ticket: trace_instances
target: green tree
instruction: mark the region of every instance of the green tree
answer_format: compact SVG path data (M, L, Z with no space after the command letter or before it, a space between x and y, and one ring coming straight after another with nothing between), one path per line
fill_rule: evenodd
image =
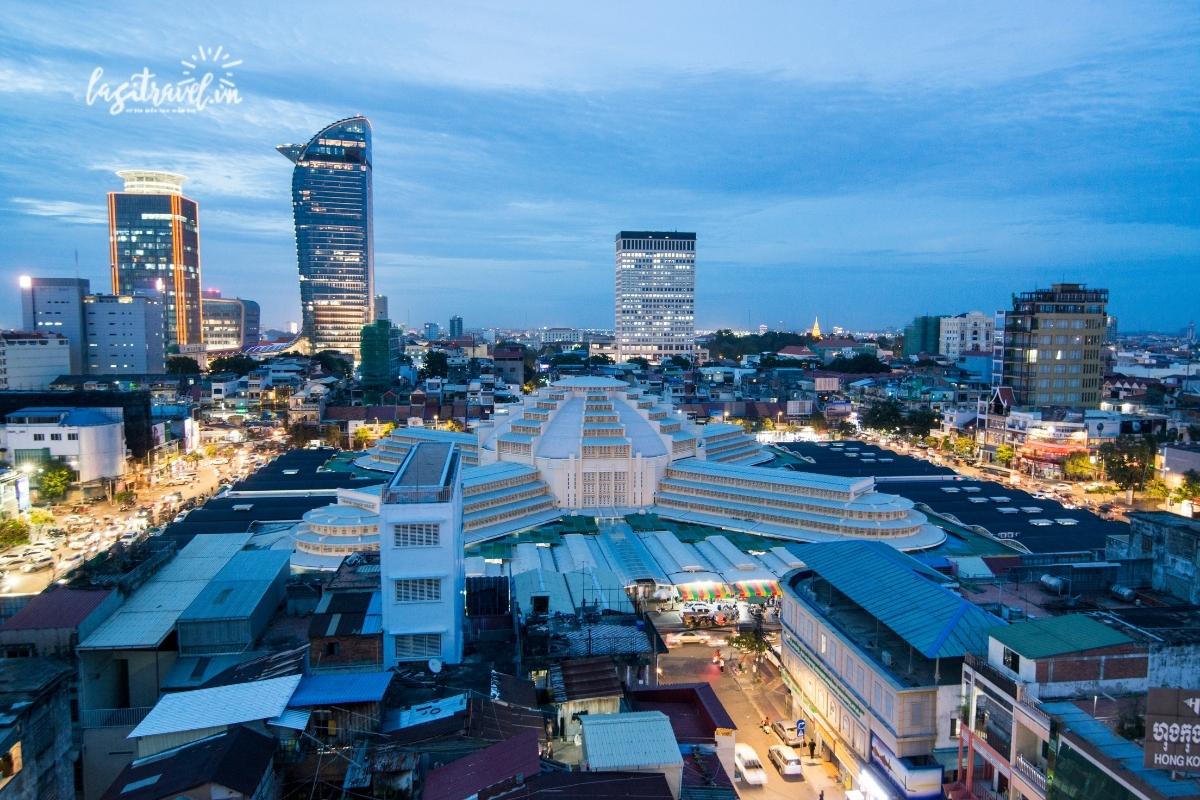
M75 473L67 466L59 464L47 467L40 475L38 488L41 499L58 499L64 497L75 477Z
M198 375L201 371L198 362L193 358L182 356L172 356L167 359L166 368L167 374L178 375Z
M371 441L372 437L371 431L365 426L360 426L356 428L352 438L354 446L358 449L365 449Z
M1171 494L1171 501L1178 504L1187 501L1194 501L1200 497L1200 474L1195 470L1188 470L1184 474L1181 482Z
M1082 451L1078 451L1069 454L1063 462L1062 467L1064 477L1074 480L1087 480L1093 477L1095 473L1095 466L1092 462L1089 453Z
M829 429L829 425L824 413L819 410L814 410L808 420L808 424L815 432L823 432Z
M900 405L895 399L890 399L875 403L867 408L860 416L861 422L865 428L888 431L900 429L904 422L904 416Z
M835 372L862 374L887 373L891 371L889 366L870 353L859 353L850 358L839 356L833 359L828 365L828 369Z
M1126 435L1101 445L1099 452L1107 477L1127 493L1127 502L1132 503L1134 492L1141 490L1152 475L1156 448L1152 442L1142 437Z
M612 358L606 354L601 353L601 354L592 355L587 360L587 364L591 366L611 365L615 363Z
M29 512L29 523L38 530L42 530L47 526L54 524L55 520L54 514L44 508L32 508Z
M995 451L995 461L1005 467L1009 467L1015 458L1016 454L1015 450L1010 444L1000 444Z
M431 350L426 352L423 359L423 364L418 373L419 379L423 380L429 378L445 378L448 374L448 359L446 353L439 351L435 351Z
M1200 443L1200 424L1189 424L1187 427L1187 435L1189 442L1196 443Z
M1144 498L1155 500L1165 500L1170 496L1170 491L1166 483L1160 479L1152 479L1146 482L1144 490Z
M833 427L833 432L839 436L850 436L856 434L857 430L855 426L847 420L843 419L838 421Z
M648 360L640 356L636 356L628 359L627 363L631 364L642 370L647 370L651 366Z
M137 497L136 493L131 490L127 489L116 493L113 500L122 505L133 503Z
M905 418L905 424L914 436L924 437L929 434L931 430L941 424L941 416L930 410L921 409L909 412Z
M351 359L339 351L333 350L323 350L309 357L318 364L324 373L345 379L350 376L353 368Z
M953 451L955 455L964 458L972 457L975 451L976 443L972 437L966 436L959 436L954 438L953 445Z
M692 368L692 361L688 357L680 355L671 355L666 361L666 365L677 367L684 370L688 370Z
M334 424L324 426L322 433L322 438L325 444L332 447L342 448L343 436L340 426Z
M0 548L8 548L30 543L30 527L28 523L18 518L0 520Z
M224 373L235 373L240 376L244 376L257 367L259 363L254 359L241 353L231 356L219 357L209 362L209 374Z
M740 651L757 656L764 654L769 649L769 645L765 638L760 630L755 629L750 631L729 637L728 644L732 647Z

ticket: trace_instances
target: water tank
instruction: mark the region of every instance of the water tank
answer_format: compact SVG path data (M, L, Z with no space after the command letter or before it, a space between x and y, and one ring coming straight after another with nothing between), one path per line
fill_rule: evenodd
M1043 574L1040 578L1040 584L1046 591L1057 595L1063 594L1065 589L1065 582L1062 578L1048 574Z
M1111 592L1114 597L1125 602L1132 602L1136 600L1137 594L1135 590L1126 586L1118 584L1114 584L1111 588Z

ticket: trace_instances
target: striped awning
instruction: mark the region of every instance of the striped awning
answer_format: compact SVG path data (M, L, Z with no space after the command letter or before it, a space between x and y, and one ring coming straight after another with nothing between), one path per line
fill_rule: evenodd
M740 581L733 583L739 598L752 601L765 599L781 595L777 580L753 580L751 581Z
M733 597L734 592L726 584L707 581L677 585L676 587L681 599L685 601L696 600L715 600Z

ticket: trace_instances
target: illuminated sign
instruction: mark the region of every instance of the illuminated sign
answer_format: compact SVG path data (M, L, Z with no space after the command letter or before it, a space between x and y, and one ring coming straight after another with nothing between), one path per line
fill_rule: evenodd
M1145 726L1144 767L1183 772L1200 772L1200 690L1151 688L1148 693Z

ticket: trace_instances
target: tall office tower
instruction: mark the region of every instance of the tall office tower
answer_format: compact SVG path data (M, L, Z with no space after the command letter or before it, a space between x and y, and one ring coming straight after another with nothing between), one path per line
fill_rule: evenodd
M991 351L994 328L994 317L978 311L941 318L938 352L955 360L964 352Z
M39 278L22 275L19 279L22 313L22 326L23 330L59 334L69 341L71 374L83 374L86 366L85 351L84 298L90 291L89 280L73 278Z
M463 336L463 320L461 316L450 316L449 323L449 337L452 339L456 339Z
M238 351L260 344L260 309L257 302L240 298L224 298L218 289L204 289L204 333L205 347L208 352L227 351Z
M656 363L675 355L695 358L695 331L694 312L696 235L691 233L640 231L621 231L616 238L615 331L619 361L640 357Z
M936 354L939 350L939 339L941 320L939 316L923 315L915 318L904 330L903 353L906 357L919 354Z
M88 295L84 301L86 332L86 364L88 375L131 375L162 374L165 370L165 353L163 307L160 297L140 295Z
M1093 408L1099 405L1103 371L1102 344L1108 324L1107 308L1108 294L1107 289L1089 289L1083 284L1063 283L1013 296L1012 308L1004 314L1001 385L1011 388L1013 405L1024 407L1063 406L1073 408Z
M307 144L280 145L277 150L294 163L292 193L302 311L301 333L307 337L314 351L333 349L358 358L362 326L374 321L371 124L365 117L357 116L335 122L318 133Z
M381 320L390 320L388 305L388 299L386 295L379 294L374 297L374 318L376 321Z
M423 325L424 337L427 341L434 341L440 338L440 326L436 323L428 322Z
M388 320L378 320L364 327L362 333L360 367L361 384L366 389L379 390L388 388L398 377L400 366L400 358L403 353L403 345L399 329L394 328Z
M197 203L181 194L185 176L164 172L127 169L116 174L125 181L124 191L108 193L112 295L162 294L166 346L174 347L203 344L200 251Z

